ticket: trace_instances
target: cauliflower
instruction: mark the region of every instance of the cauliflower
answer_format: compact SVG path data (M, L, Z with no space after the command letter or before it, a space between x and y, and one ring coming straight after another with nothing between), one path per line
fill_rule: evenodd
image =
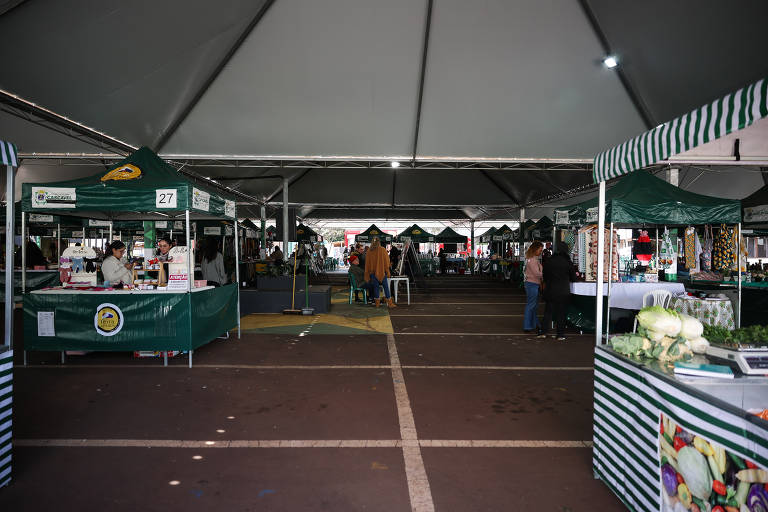
M688 339L688 343L692 352L699 354L704 354L709 346L709 341L699 335L699 337L689 340Z
M681 336L688 340L692 340L700 337L703 333L703 324L697 319L684 314L680 314L681 324L680 336Z

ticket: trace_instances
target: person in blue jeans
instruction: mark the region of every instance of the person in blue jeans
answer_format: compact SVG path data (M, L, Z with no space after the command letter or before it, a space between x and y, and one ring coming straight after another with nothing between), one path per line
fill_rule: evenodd
M526 303L523 326L524 332L531 333L535 331L539 325L537 314L538 304L538 300L542 283L542 266L540 261L540 257L543 251L543 244L539 241L535 241L529 247L526 252L525 271L524 269L525 280L524 284L527 298Z

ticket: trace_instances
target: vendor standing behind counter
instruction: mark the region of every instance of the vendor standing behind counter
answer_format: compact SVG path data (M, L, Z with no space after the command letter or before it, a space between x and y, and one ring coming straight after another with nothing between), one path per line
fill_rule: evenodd
M102 264L101 269L104 276L105 283L108 282L113 285L122 284L133 284L133 263L123 264L121 260L126 250L125 244L118 240L114 240L107 248L107 255Z

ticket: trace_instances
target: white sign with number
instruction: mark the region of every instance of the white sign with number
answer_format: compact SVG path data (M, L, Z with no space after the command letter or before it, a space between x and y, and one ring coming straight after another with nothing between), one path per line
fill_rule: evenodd
M203 232L204 230L204 235L216 235L220 236L221 234L221 227L219 226L205 226Z
M156 208L164 208L177 209L177 189L156 189Z

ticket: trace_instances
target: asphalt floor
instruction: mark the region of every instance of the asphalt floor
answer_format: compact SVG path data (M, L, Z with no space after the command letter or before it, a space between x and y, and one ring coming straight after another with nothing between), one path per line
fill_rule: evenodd
M591 473L593 337L570 332L566 342L536 338L522 332L523 292L504 283L477 276L450 275L428 279L428 290L411 290L411 306L401 294L399 307L388 312L392 331L264 332L257 326L227 340L217 340L195 351L192 370L181 355L164 368L160 359L132 359L129 355L100 353L69 357L63 366L58 353L30 353L27 367L17 366L14 374L13 481L0 491L0 510L227 511L490 511L527 510L567 512L624 510L623 504Z

